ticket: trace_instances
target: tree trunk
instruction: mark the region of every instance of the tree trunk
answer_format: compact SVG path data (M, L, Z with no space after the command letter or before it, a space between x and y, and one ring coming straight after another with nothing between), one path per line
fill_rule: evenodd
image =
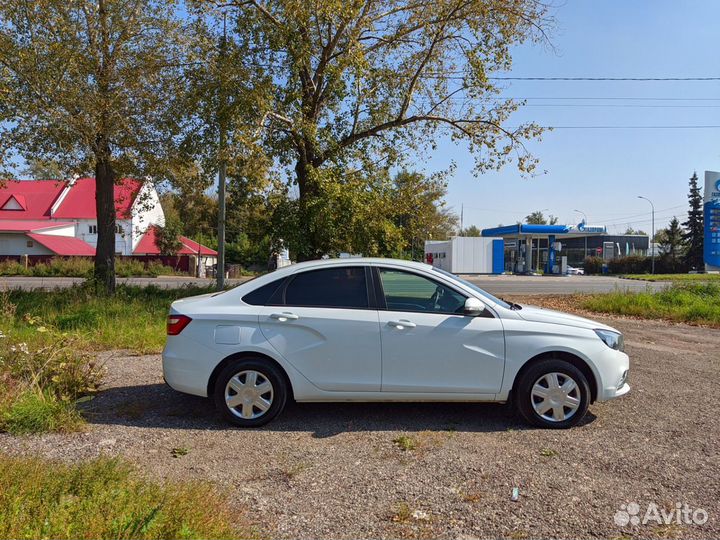
M310 167L304 155L300 155L295 167L296 180L298 185L299 196L298 200L300 212L300 218L299 222L300 234L299 236L302 240L296 249L298 263L318 258L318 241L313 231L312 220L309 202L313 197L317 195L317 191L310 177Z
M109 145L103 136L99 136L96 153L95 175L96 179L96 189L97 239L94 272L95 286L98 292L113 296L115 290L115 241L116 217L114 196L115 174L111 165Z

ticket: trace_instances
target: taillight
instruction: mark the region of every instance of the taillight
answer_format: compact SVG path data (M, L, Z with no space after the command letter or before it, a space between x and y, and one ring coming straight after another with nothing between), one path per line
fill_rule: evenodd
M168 316L167 323L167 335L172 336L177 335L190 323L192 319L186 315L172 314Z

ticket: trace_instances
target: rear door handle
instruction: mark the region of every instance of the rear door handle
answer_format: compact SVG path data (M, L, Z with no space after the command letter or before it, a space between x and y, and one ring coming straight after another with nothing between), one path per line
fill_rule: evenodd
M298 320L299 316L293 313L287 312L281 313L274 313L270 315L270 318L275 319L281 322L285 322L289 320Z
M388 322L389 325L398 329L401 330L405 328L415 328L416 324L408 320L392 320Z

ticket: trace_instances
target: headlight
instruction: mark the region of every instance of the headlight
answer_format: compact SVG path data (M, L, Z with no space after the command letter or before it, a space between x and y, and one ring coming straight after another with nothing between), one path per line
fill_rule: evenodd
M624 339L622 334L617 332L601 329L595 329L594 331L601 340L609 347L616 350L623 351L624 349Z

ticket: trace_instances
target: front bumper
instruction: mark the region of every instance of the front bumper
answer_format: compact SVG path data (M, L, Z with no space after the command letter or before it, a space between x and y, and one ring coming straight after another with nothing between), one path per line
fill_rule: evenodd
M618 398L623 396L629 392L631 387L628 383L628 378L630 365L629 358L624 352L609 350L605 354L600 369L602 385L598 392L597 401L605 401Z

